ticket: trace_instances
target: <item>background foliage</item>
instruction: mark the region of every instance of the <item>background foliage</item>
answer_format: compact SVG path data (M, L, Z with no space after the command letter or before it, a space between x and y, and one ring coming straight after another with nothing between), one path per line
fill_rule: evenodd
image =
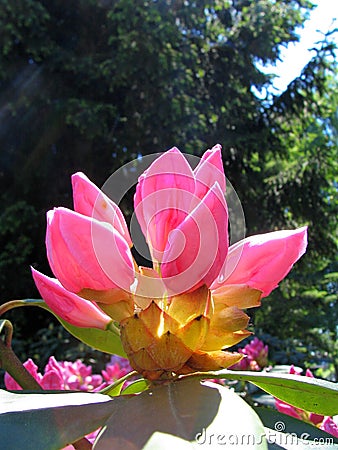
M270 0L202 0L197 2L176 0L73 0L66 2L59 0L0 0L1 51L0 56L0 194L2 206L0 216L0 283L3 300L37 296L30 274L29 264L48 273L44 247L45 211L55 206L71 206L70 174L82 170L100 186L114 170L137 156L165 150L175 145L185 152L198 155L218 142L222 144L226 174L238 193L245 212L248 234L309 224L309 250L292 274L253 317L256 328L289 348L295 345L291 338L295 338L299 348L308 349L304 359L316 363L328 359L338 374L337 335L337 273L336 250L337 184L333 181L337 170L337 117L338 95L334 49L329 35L325 36L299 78L295 79L281 95L264 94L272 84L273 78L257 69L257 64L272 64L279 59L281 47L298 40L297 28L303 24L313 5L307 0L274 1ZM25 311L15 323L21 323L23 337L47 324L47 316Z

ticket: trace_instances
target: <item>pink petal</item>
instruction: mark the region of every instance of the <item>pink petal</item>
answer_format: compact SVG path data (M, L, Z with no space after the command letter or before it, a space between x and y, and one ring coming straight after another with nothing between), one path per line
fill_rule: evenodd
M156 259L160 259L167 242L170 231L176 228L184 219L190 210L190 206L195 188L194 176L190 166L184 157L178 149L174 148L165 153L155 160L139 179L134 199L135 212L144 235Z
M323 421L324 417L325 416L313 413L310 413L309 416L309 420L316 425L317 425Z
M279 282L286 276L291 269L294 263L305 253L307 244L307 227L303 227L295 230L286 230L273 232L249 237L235 244L230 247L225 266L225 275L221 274L218 281L212 284L212 290L218 287L222 284L246 284L255 289L260 289L263 293L263 297L269 295L271 291L277 287Z
M307 369L306 372L305 376L306 375L308 377L314 378L314 376L310 369Z
M47 364L45 368L45 373L46 373L51 370L57 371L60 375L61 377L62 375L62 363L60 363L56 360L54 356L51 356L49 359Z
M128 290L134 279L134 271L131 253L128 244L118 232L110 225L82 215L65 208L57 208L47 213L47 225L46 242L48 259L53 272L66 289L76 293L85 288L97 290L105 290L117 288Z
M301 375L302 371L302 369L296 369L294 365L292 364L289 369L289 374Z
M41 384L42 375L38 372L38 367L33 361L30 357L23 365L27 371L31 374L36 381ZM22 390L22 388L6 371L4 378L6 389L11 390Z
M203 155L199 163L195 169L194 174L196 181L196 186L195 195L200 199L202 199L210 188L214 185L215 182L219 182L218 183L222 192L225 193L226 187L226 183L223 166L222 157L221 151L222 149L221 145L217 144L211 150L207 150Z
M118 206L81 172L79 172L72 175L74 210L79 213L96 219L101 221L110 223L123 237L131 248L132 242L123 214Z
M22 390L21 386L13 379L11 375L10 375L6 372L4 376L4 380L5 386L7 390Z
M280 412L295 418L300 419L301 419L300 415L298 413L296 408L278 399L275 399L275 403L276 409Z
M64 390L64 383L62 377L57 371L53 370L50 370L44 374L40 383L44 390Z
M214 281L224 263L227 253L228 232L227 228L228 220L227 209L224 196L219 186L217 182L199 204L176 229L171 232L161 267L161 273L166 285L171 291L171 295L195 289L204 284L208 286Z
M73 293L68 291L60 284L58 280L50 278L32 268L32 274L36 285L42 297L51 310L57 314L60 318L73 325L80 327L96 328L106 330L110 323L111 323L112 319L104 313L93 303L80 297Z
M338 438L338 427L337 425L331 417L325 417L324 421L323 422L320 426L320 430L321 429L332 435L337 438Z

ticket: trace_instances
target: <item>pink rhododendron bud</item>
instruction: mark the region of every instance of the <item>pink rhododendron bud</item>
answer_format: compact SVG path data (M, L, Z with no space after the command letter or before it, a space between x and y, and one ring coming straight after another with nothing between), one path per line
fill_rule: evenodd
M226 187L226 183L222 160L221 150L221 146L217 143L211 150L207 150L202 156L200 161L196 168L193 170L195 181L195 196L201 200L205 196L209 189L217 182L219 186L222 193L225 194Z
M223 283L215 282L211 288L216 289L222 284L246 284L252 288L261 290L263 293L263 297L267 296L289 272L296 261L305 253L307 244L307 228L303 227L296 230L286 230L251 236L233 245L229 248L228 256L225 263Z
M161 254L167 245L169 233L176 228L182 222L189 212L195 188L195 182L193 173L191 168L187 161L177 148L173 148L157 158L141 176L137 185L134 200L135 212L144 235L150 248L151 254L157 259L161 259Z
M77 294L84 288L96 290L123 289L128 291L134 279L134 267L128 243L113 226L105 222L101 222L64 208L57 208L47 213L47 230L46 237L47 255L52 271L66 289Z
M210 285L218 275L226 257L228 245L227 208L224 197L225 187L225 179L221 157L221 147L217 146L204 154L199 164L193 172L183 155L175 148L171 149L156 160L140 178L136 189L135 200L135 211L150 248L153 258L160 266L161 274L167 287L172 295L195 289L204 284Z
M220 269L223 265L227 252L227 245L224 245L224 238L227 243L227 228L228 214L224 196L216 182L196 207L169 236L169 240L165 250L161 266L161 274L167 287L175 293L180 293L205 284L209 287L218 275Z
M100 221L109 223L117 230L126 241L131 248L132 244L131 238L122 212L119 207L82 173L78 172L72 176L73 198L75 211L86 216L94 218Z
M84 299L68 291L55 279L50 278L33 269L32 272L35 283L42 297L50 308L63 319L72 324L81 327L86 327L103 329L107 329L113 320L94 304L94 303Z
M121 341L132 367L144 376L152 380L204 370L216 370L228 367L238 362L246 355L244 364L255 370L266 365L268 348L255 340L239 354L224 351L252 334L247 329L249 318L243 309L260 306L261 298L274 289L306 249L306 228L290 231L273 232L244 239L228 248L228 210L225 198L226 181L222 164L221 146L217 145L205 152L196 168L192 170L186 158L176 147L157 158L139 178L134 199L135 213L150 249L152 267L138 267L129 250L132 244L125 220L118 206L103 193L82 173L75 174L72 179L75 211L59 208L49 212L46 239L47 254L52 271L57 279L46 277L33 269L33 276L42 297L53 312L70 324L109 331L109 327L120 328ZM80 389L84 386L95 389L101 379L89 373L88 368L73 366L73 374L69 367L68 385ZM59 372L67 369L51 361L50 382L54 383ZM123 369L110 365L103 373L105 383Z

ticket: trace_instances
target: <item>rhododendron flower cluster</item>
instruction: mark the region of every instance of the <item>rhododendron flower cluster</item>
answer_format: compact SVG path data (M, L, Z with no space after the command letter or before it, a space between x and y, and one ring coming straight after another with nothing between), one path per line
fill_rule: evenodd
M132 241L123 214L117 205L101 191L82 172L72 176L74 209L57 208L47 213L46 247L49 263L56 278L50 278L33 269L33 277L43 299L58 316L72 325L107 330L118 325L123 346L133 368L149 379L167 378L200 370L216 370L234 365L243 355L225 350L252 334L246 330L249 320L243 309L259 306L261 298L268 295L287 274L306 249L307 241L306 227L293 230L276 231L246 238L229 247L228 226L228 210L225 198L226 182L222 162L220 144L205 152L194 171L178 148L173 148L159 156L139 178L134 199L135 213L150 250L153 267L138 267L131 253Z
M268 365L268 346L261 341L256 336L252 341L243 348L238 348L238 352L244 356L239 362L234 365L229 368L235 370L245 370L260 371Z
M112 355L110 363L106 365L105 369L101 373L106 386L123 377L129 373L133 370L130 364L128 359L120 357L116 355ZM126 380L125 386L130 383Z
M52 355L44 369L44 374L38 373L38 366L29 358L23 365L44 390L66 390L89 391L97 391L112 383L132 371L127 359L117 356L113 356L110 362L106 365L105 370L102 370L102 374L92 374L92 365L85 365L80 359L74 362L66 361L57 361ZM7 389L12 390L21 390L20 385L7 373L5 373L4 381Z
M295 407L287 403L275 398L275 405L278 411L301 420L311 423L317 426L317 427L338 438L338 424L334 421L332 417L315 414ZM292 365L289 371L290 374L301 375L302 370L298 370ZM314 376L308 368L305 375L308 377L314 378Z

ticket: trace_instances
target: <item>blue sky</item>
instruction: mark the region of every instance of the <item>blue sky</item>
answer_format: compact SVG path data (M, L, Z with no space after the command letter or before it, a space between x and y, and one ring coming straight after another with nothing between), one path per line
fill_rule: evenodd
M282 59L275 67L264 68L264 71L278 75L274 81L274 93L276 94L285 90L288 84L294 79L299 76L303 68L314 54L307 50L315 44L324 35L317 31L319 30L323 33L338 27L338 0L318 0L312 2L318 5L316 9L312 11L310 19L305 24L304 29L299 28L300 42L291 44L282 50ZM338 46L338 31L335 35L335 40Z

